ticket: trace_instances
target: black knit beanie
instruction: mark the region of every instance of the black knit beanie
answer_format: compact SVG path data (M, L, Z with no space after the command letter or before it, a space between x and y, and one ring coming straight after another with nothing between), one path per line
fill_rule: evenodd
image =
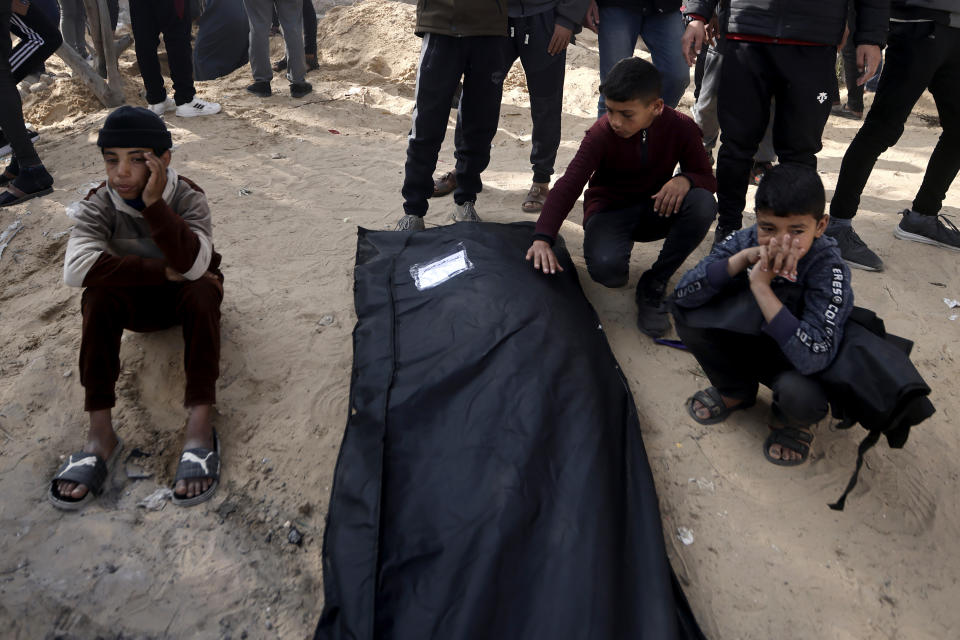
M172 138L163 121L157 114L143 107L122 106L113 111L106 119L103 127L99 132L97 143L101 148L111 147L128 148L147 148L159 151L164 151L172 148Z

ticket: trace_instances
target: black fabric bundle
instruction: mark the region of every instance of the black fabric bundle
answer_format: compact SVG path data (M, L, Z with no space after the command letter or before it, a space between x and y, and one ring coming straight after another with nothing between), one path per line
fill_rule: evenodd
M703 638L667 561L657 498L632 397L594 311L581 290L574 266L562 245L555 249L565 272L551 276L538 273L523 259L533 233L531 224L462 223L413 234L360 230L355 275L356 324L350 413L335 474L323 550L325 606L314 637L322 639L461 640L651 639Z

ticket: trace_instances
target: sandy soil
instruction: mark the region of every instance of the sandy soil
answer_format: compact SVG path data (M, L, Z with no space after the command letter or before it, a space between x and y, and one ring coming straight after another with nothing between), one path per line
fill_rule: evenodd
M200 86L200 95L224 103L224 115L200 119L167 118L176 144L173 166L205 188L215 215L217 248L224 256L223 354L217 424L225 445L223 482L215 500L200 508L148 511L136 503L171 482L183 427L180 333L126 334L115 422L127 445L151 454L142 465L151 478L116 482L99 501L79 515L58 513L43 500L48 481L64 454L81 446L86 428L77 369L80 291L63 285L61 271L69 222L64 208L104 175L94 140L105 114L77 83L64 77L28 100L25 112L43 133L38 150L57 178L55 195L0 213L0 228L16 231L0 258L0 596L0 626L10 638L300 638L310 636L322 606L320 547L331 479L346 416L351 359L352 271L356 227L389 228L396 222L419 41L412 35L412 5L373 0L355 6L330 8L320 28L321 70L309 75L317 90L305 100L290 100L279 77L266 101L245 95L248 69ZM843 514L826 508L845 485L862 431L842 432L821 422L812 463L795 470L767 465L760 452L768 401L720 426L700 427L687 418L681 401L706 382L690 355L654 345L635 330L632 289L605 290L584 276L578 211L563 228L590 301L596 306L635 395L661 500L668 548L702 626L711 638L943 639L957 634L960 516L956 494L960 402L950 386L960 371L960 326L942 300L960 297L960 270L955 253L894 239L895 212L909 206L940 130L930 122L935 110L926 95L899 145L881 158L868 186L856 229L888 264L884 274L853 273L857 302L879 311L892 331L915 339L914 360L932 387L938 414L914 432L904 451L876 447ZM530 120L522 73L515 69L508 80L502 117L478 210L486 220L507 222L529 218L518 209L529 180ZM560 170L569 162L595 108L597 41L588 33L570 50ZM845 148L857 130L856 122L830 119L819 166L831 189ZM122 61L131 102L139 103L135 61L128 51ZM445 225L452 202L434 201L427 223ZM654 257L658 246L635 250L633 280ZM441 154L441 170L452 164L452 128ZM953 189L944 212L958 214L960 194ZM688 547L678 540L678 527L690 528L695 539ZM303 534L301 546L287 541L291 527Z

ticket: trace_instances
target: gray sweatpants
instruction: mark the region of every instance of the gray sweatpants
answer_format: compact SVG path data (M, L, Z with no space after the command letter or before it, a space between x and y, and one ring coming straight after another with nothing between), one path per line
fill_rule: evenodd
M711 156L719 138L720 130L717 107L718 101L718 90L720 79L720 67L722 63L723 57L716 47L710 46L707 50L699 96L692 109L693 116L697 124L702 130L704 147ZM754 158L756 162L774 162L777 157L772 142L773 117L771 116L769 125Z
M287 78L294 83L302 83L305 79L306 65L304 49L303 22L302 14L303 2L312 0L243 0L250 26L249 41L249 57L254 81L270 82L273 75L269 53L269 36L272 23L272 11L275 3L285 43L288 66Z

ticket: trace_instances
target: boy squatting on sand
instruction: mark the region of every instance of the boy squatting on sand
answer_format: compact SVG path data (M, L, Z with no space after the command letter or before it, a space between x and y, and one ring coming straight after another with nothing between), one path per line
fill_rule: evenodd
M47 497L56 507L67 510L81 509L102 488L123 447L113 428L111 415L120 368L119 352L124 328L144 333L182 324L186 378L185 406L189 408L184 449L175 477L173 503L187 506L208 500L216 490L220 473L219 442L210 420L219 365L222 276L218 268L221 258L213 249L211 216L204 193L198 186L169 168L172 140L161 118L147 109L124 106L109 114L98 136L108 180L89 193L71 216L77 221L68 241L63 275L67 286L85 287L81 303L83 323L79 362L90 426L84 450L71 454L54 477Z
M666 106L660 97L661 76L653 65L638 58L628 58L616 63L599 89L605 96L607 112L588 130L573 160L549 194L537 223L533 243L526 255L535 268L551 274L560 268L551 248L562 224L589 180L589 186L584 196L584 258L591 278L607 287L622 287L628 283L630 255L634 243L665 239L657 260L639 279L636 292L639 330L655 338L664 334L671 326L663 298L668 280L703 239L716 214L716 182L697 127L693 120ZM682 173L673 175L678 162Z
M823 185L815 169L800 164L782 164L767 171L756 192L756 225L731 234L680 280L675 291L675 321L677 333L699 362L713 386L687 399L687 412L700 424L714 424L725 420L733 411L754 405L759 382L773 390L773 430L764 444L764 456L776 465L793 466L806 461L813 436L809 428L828 413L828 399L822 385L812 376L828 367L837 354L853 304L849 272L834 239L823 235L828 223Z

